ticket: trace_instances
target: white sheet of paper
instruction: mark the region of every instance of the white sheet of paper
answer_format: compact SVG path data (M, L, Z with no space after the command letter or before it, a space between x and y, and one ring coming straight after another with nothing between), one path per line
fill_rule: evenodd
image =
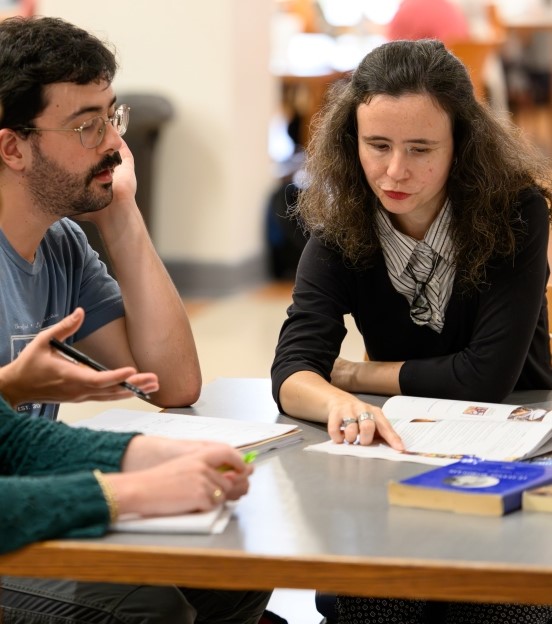
M139 410L111 409L90 418L77 421L71 425L77 427L85 427L90 429L123 432L139 432L152 435L159 435L175 439L198 440L206 440L224 442L236 448L246 446L264 441L298 429L297 425L278 423L267 423L234 419L181 414L166 412L143 412Z
M414 455L401 453L384 444L376 444L368 446L362 446L358 444L337 444L330 440L325 442L305 447L305 451L321 452L330 454L389 460L394 461L404 461L434 465L446 465L457 461L457 459L434 457L423 455Z
M225 505L206 512L198 512L180 515L158 517L154 518L144 518L134 515L123 516L115 523L111 525L110 530L118 532L146 533L191 534L219 534L223 532L229 522L232 512L231 506Z

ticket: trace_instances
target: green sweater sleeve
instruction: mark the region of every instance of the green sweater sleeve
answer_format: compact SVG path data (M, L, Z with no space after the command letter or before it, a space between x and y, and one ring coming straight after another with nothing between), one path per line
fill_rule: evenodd
M0 554L39 540L63 537L99 536L105 532L109 524L109 511L101 489L91 471L96 468L106 472L118 470L127 445L135 434L123 434L76 429L61 423L19 416L0 399L0 495L2 502L0 514Z
M102 492L92 472L83 472L70 475L31 477L0 477L0 492L3 502L0 514L0 553L11 551L36 541L64 537L91 537L103 535L109 526L109 512Z

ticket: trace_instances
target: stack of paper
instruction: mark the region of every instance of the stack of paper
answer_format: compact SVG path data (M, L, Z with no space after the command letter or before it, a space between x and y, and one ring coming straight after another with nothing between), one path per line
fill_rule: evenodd
M223 532L229 522L232 511L231 506L227 504L205 512L197 512L180 515L145 518L135 515L129 515L121 516L116 523L111 525L111 530L119 532L148 533L191 534L218 534Z
M295 424L267 423L164 412L149 412L137 410L110 409L91 418L71 423L72 427L83 427L96 430L123 432L140 432L146 434L186 440L206 440L226 443L241 450L255 449L262 453L274 449L302 440L301 432ZM232 506L228 503L208 512L199 512L180 515L151 518L142 518L138 516L124 516L111 526L112 531L149 533L195 533L200 534L221 533L228 524L232 511Z
M300 429L294 424L271 423L173 413L167 412L147 412L138 410L110 409L90 418L71 423L73 427L85 427L90 429L123 432L140 432L145 434L165 436L173 439L196 440L205 440L223 442L241 450L254 448L262 452L282 447L302 439Z

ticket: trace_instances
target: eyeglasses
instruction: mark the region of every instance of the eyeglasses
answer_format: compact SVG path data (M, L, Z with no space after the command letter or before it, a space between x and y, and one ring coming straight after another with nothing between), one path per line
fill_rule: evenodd
M30 127L22 128L20 130L41 132L44 131L67 131L79 133L82 146L87 149L92 149L100 145L104 139L107 124L110 123L116 131L119 136L123 136L128 128L130 107L126 104L122 104L117 108L112 116L106 119L102 116L97 116L90 119L77 128L46 128Z

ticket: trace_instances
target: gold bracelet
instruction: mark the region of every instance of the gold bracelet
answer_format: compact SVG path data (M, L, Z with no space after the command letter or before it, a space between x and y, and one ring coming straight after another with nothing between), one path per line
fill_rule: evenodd
M113 489L100 470L96 469L93 470L93 474L97 481L101 489L108 507L110 519L110 523L114 523L117 519L119 514L118 504Z

